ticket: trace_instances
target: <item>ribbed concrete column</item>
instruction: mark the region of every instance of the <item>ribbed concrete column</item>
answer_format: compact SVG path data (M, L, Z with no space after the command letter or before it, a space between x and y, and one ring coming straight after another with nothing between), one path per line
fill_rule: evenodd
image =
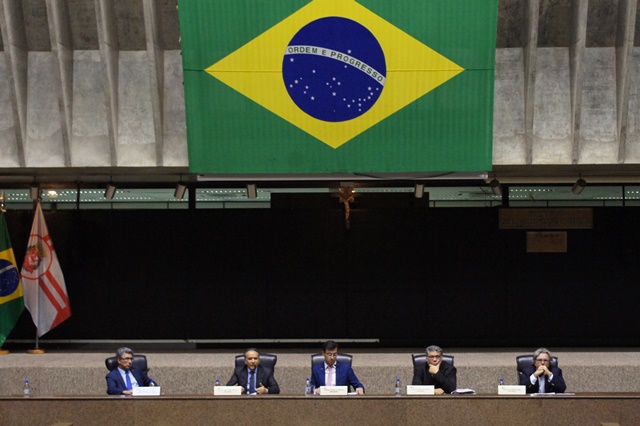
M11 106L13 111L17 155L20 168L26 166L25 152L27 129L27 90L28 68L28 52L23 20L22 5L21 0L0 0L0 26L2 33L6 62L6 68L10 85Z
M634 37L636 24L637 0L620 0L618 7L618 25L616 39L616 72L617 130L619 146L618 157L618 163L626 163L626 154L627 129L629 106L630 82L630 68L632 64L632 56L634 44Z
M525 16L526 36L527 38L524 47L524 82L525 88L524 93L525 115L525 164L532 164L533 140L534 102L537 60L537 49L540 0L528 0L526 5Z
M571 125L572 153L571 160L572 164L578 164L580 151L580 125L581 115L582 93L583 68L586 39L588 0L572 0L572 22L571 41L569 53L570 57L571 104Z
M116 32L114 2L110 0L95 0L95 4L100 52L104 73L104 78L107 83L106 100L107 103L106 108L109 126L108 125L111 159L111 166L117 166L117 153L118 115L118 72L119 50L118 41Z
M66 2L51 0L46 0L46 4L54 67L53 72L56 78L56 86L59 102L61 134L64 154L64 163L67 167L72 166L70 143L70 138L72 122L73 100L73 50L68 11Z
M151 100L153 115L157 166L164 166L163 155L163 105L164 53L162 48L161 48L158 29L160 28L158 10L155 0L144 0L143 5L144 9L147 50L149 62L149 76L151 95Z

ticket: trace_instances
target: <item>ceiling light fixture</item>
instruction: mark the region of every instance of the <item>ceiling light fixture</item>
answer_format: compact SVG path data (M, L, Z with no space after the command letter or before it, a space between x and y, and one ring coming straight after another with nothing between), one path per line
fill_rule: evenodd
M248 199L256 199L257 197L257 189L256 184L252 184L247 184L246 189L246 195Z
M178 183L174 192L174 197L178 199L183 199L185 195L187 187L182 183Z
M571 189L572 193L573 193L577 195L581 194L585 188L587 184L585 180L580 177L579 178L574 184Z
M490 181L489 185L494 195L499 196L503 195L502 194L502 187L499 181L494 177L494 179Z
M29 189L30 198L34 201L38 200L40 196L40 193L39 186L35 184L33 185L31 185Z
M108 183L110 184L107 184L104 196L106 199L110 200L114 198L117 188L113 183Z

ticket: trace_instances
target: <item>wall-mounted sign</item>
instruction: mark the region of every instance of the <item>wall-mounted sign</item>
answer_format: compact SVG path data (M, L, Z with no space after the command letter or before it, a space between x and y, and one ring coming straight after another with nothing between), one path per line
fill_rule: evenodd
M532 253L567 253L567 231L557 231L555 232L527 232L527 252Z
M499 229L593 229L593 210L590 208L510 208L510 209L499 209Z

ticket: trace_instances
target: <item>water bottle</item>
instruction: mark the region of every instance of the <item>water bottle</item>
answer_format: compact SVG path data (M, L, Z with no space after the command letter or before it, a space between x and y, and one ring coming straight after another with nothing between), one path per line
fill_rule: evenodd
M29 381L27 380L24 381L24 386L23 391L24 397L29 397L30 395L30 388Z
M505 379L501 378L499 380L499 386L503 386L504 384L504 380Z
M396 379L395 388L395 396L401 396L402 390L400 377Z
M311 383L309 378L306 378L305 391L305 396L309 396L312 395L311 388Z

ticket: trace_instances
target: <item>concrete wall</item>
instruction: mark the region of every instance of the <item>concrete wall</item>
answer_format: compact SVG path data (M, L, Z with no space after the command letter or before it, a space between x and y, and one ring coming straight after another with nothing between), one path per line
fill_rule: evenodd
M106 371L104 359L114 355L110 352L84 352L58 351L54 349L42 355L33 355L15 351L8 355L0 357L0 388L3 395L20 395L25 378L30 380L33 395L95 395L106 394ZM612 349L605 352L596 350L568 351L557 350L552 353L558 357L569 392L640 392L640 383L635 379L640 373L640 352ZM180 351L158 352L146 352L150 369L149 376L161 385L164 394L211 394L216 378L225 384L232 374L235 354L243 352L239 349L236 353L207 351L185 352ZM456 357L458 388L470 388L481 394L496 394L499 378L505 378L505 384L518 384L515 362L515 356L530 352L530 348L506 350L452 350L446 352ZM411 383L413 371L410 353L418 353L421 349L398 351L354 350L353 368L369 395L393 395L396 378L400 378L404 386ZM275 377L284 395L303 395L305 378L310 375L310 357L313 352L287 352L270 349L264 351L278 355Z

